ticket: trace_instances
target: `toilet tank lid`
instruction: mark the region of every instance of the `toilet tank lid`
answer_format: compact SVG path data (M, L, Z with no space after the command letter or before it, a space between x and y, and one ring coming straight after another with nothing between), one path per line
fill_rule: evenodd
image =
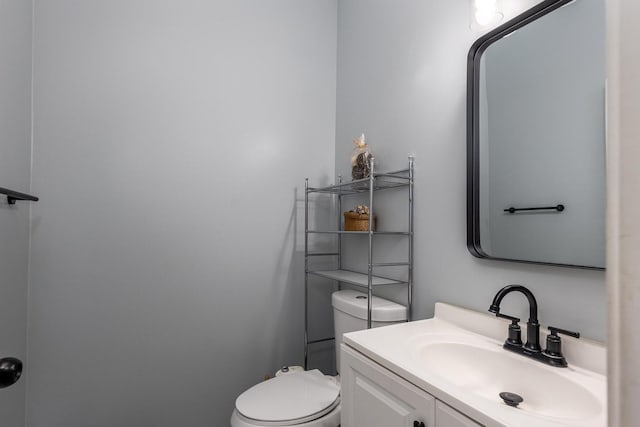
M331 411L338 405L340 389L336 382L317 370L298 372L279 376L255 385L240 395L236 401L236 410L245 417L263 422L278 423L277 425L292 425L301 424L320 417Z
M352 290L343 290L332 293L332 304L335 309L355 317L367 320L368 304L367 295L363 293ZM400 304L378 297L374 296L372 304L372 321L381 322L392 322L405 321L407 318L407 308Z

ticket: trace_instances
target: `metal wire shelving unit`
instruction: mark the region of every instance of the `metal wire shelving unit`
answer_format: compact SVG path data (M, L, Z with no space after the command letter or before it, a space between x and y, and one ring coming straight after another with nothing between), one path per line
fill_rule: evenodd
M372 301L374 287L392 285L406 285L407 320L411 320L413 273L413 209L414 187L414 157L408 157L408 168L390 172L380 173L375 171L375 160L371 159L371 175L367 178L343 183L340 177L338 183L325 187L310 187L308 178L305 179L305 297L304 358L304 368L308 368L309 345L335 340L331 338L309 340L308 298L309 275L317 276L333 280L339 284L343 283L366 288L368 297L367 327L372 328ZM338 224L342 224L343 198L348 196L368 193L370 210L369 221L369 231L344 231L341 226L336 230L309 230L309 195L314 194L330 194L337 197L337 206ZM374 196L377 191L403 188L408 190L408 230L398 231L372 231L374 207ZM342 238L351 235L368 235L368 263L366 272L358 272L342 268ZM407 261L389 262L382 263L374 261L373 248L375 237L384 235L389 236L405 236L408 241ZM328 252L309 252L309 236L314 234L337 235L337 250ZM406 279L397 279L375 275L374 270L378 267L407 267ZM334 257L336 268L327 270L317 270L310 268L310 260L317 257Z

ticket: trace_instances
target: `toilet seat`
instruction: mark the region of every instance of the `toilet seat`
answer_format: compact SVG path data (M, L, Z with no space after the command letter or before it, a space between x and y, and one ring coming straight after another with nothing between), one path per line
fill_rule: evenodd
M236 401L236 413L247 422L262 426L290 426L304 424L323 417L328 414L333 413L339 405L340 401L339 393L340 389L336 382L323 374L318 370L313 370L280 376L256 385L241 394Z

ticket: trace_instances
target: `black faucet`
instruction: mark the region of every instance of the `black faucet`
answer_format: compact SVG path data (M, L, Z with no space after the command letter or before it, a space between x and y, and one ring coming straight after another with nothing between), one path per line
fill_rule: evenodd
M512 322L509 328L508 337L503 346L507 350L515 352L545 363L553 366L562 367L566 367L567 363L561 351L561 343L557 333L568 335L579 338L580 334L575 332L567 331L559 328L549 327L550 333L547 337L547 347L543 352L540 346L539 332L540 328L537 315L537 302L531 291L525 287L520 285L509 285L499 290L495 296L489 310L498 317L505 318ZM527 342L523 345L521 339L521 331L518 323L520 319L500 313L500 304L503 298L508 294L515 291L521 292L527 297L529 304L529 318L527 322Z
M527 297L529 304L529 318L527 322L527 341L524 345L524 351L528 351L534 353L540 352L541 348L539 342L539 330L540 326L538 322L537 313L537 302L532 292L525 287L520 285L510 285L503 288L496 294L490 307L489 311L496 314L499 317L505 317L500 315L500 304L503 298L508 294L514 291L518 291L522 293ZM511 317L506 317L513 322L512 325L517 322Z

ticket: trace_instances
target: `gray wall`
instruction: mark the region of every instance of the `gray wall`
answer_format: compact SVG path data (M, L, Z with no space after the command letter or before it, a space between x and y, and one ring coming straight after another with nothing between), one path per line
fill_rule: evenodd
M0 2L0 57L2 61L0 68L0 186L21 191L28 191L30 186L31 128L31 2L20 0L7 0ZM29 229L29 203L20 202L12 206L7 204L6 197L2 196L0 202L0 323L0 357L13 356L26 362L26 339ZM0 391L0 419L3 426L14 427L24 426L25 400L25 377L13 386Z
M605 336L605 298L604 273L557 267L545 267L478 259L471 256L466 247L466 144L465 135L466 55L471 45L481 34L469 29L469 1L432 2L417 0L388 1L380 0L340 0L338 14L338 84L336 150L336 172L348 176L352 139L364 131L382 169L394 170L404 166L408 154L416 155L415 230L415 302L414 319L432 316L435 301L443 301L483 311L487 309L495 292L509 283L520 283L529 286L538 298L541 323L582 331L586 337L603 340ZM395 208L403 201L401 196L385 195L387 202L377 208L381 228L396 222ZM527 318L526 299L516 295L505 299L503 312ZM532 2L505 2L505 16L511 18ZM358 243L348 244L350 266L361 260ZM396 251L403 249L383 241L378 247L380 254Z
M336 2L287 0L204 1L194 0L39 0L35 1L34 69L34 191L44 196L33 212L29 340L31 368L27 425L31 427L118 426L227 426L236 395L285 363L302 363L302 205L304 176L326 183L334 173L336 42Z

